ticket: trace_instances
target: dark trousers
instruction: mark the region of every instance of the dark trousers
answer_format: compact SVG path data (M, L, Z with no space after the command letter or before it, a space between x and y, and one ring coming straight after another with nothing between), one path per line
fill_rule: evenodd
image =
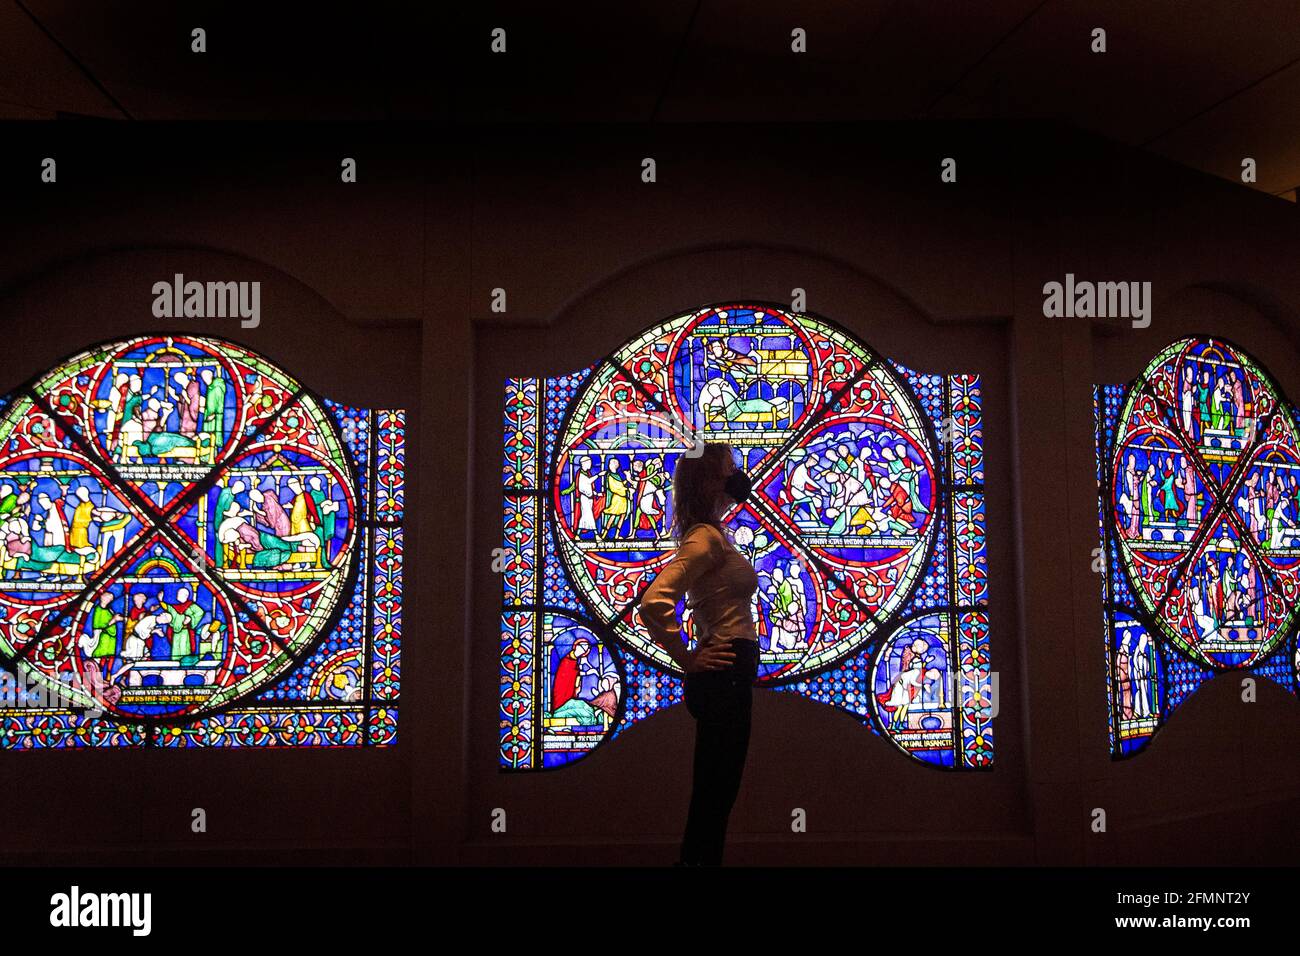
M732 644L737 659L729 669L688 674L685 680L685 699L688 710L696 720L696 740L693 770L693 784L687 823L681 849L681 862L695 865L721 865L729 815L739 790L747 754L751 724L752 687L757 675L758 645L756 641L737 639Z

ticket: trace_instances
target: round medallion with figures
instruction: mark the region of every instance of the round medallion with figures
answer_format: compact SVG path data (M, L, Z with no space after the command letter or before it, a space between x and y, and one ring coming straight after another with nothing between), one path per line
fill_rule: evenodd
M1178 341L1161 352L1145 371L1120 412L1108 479L1114 536L1126 576L1139 607L1176 646L1199 662L1218 668L1247 666L1265 658L1292 629L1300 590L1300 460L1295 413L1260 366L1239 349L1221 340L1200 338ZM1121 648L1136 660L1142 648Z
M752 612L761 638L760 680L783 683L825 668L858 650L885 627L911 595L935 546L940 481L934 437L909 384L898 370L841 329L821 319L768 307L738 306L705 309L676 317L639 335L596 368L573 400L552 460L550 483L558 551L589 609L633 652L671 670L675 664L630 612L641 592L673 554L671 477L678 459L698 440L729 443L753 482L753 496L723 517L760 578Z
M14 667L68 704L131 721L184 720L222 709L263 689L300 661L335 618L357 572L356 477L331 416L297 381L256 354L226 341L192 336L145 336L107 344L81 353L10 396L0 416L0 648ZM349 679L346 668L338 669L340 687Z

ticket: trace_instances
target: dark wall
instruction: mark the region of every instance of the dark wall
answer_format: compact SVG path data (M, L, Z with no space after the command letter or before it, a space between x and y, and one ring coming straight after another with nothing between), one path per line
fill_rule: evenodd
M0 753L0 766L50 783L9 830L5 859L495 862L663 862L671 857L686 807L691 721L676 707L559 774L513 775L496 771L498 579L489 566L500 537L501 395L505 375L562 373L586 366L650 323L705 303L735 298L786 301L795 286L807 289L809 308L842 324L884 354L923 371L978 371L984 380L992 655L1001 694L994 772L951 775L916 765L842 714L787 694L758 693L752 761L733 821L733 862L1282 862L1297 843L1285 821L1300 795L1292 754L1300 737L1300 703L1271 685L1247 706L1225 675L1188 700L1144 755L1118 764L1107 757L1100 587L1090 565L1097 538L1090 385L1131 378L1162 345L1190 330L1226 335L1263 359L1293 397L1300 395L1296 216L1293 206L1044 126L892 127L425 128L317 127L274 133L260 127L153 127L126 140L95 129L25 130L4 158L20 171L58 150L60 184L13 191L0 247L0 389L7 389L90 341L153 329L151 283L179 271L190 277L263 280L263 326L194 322L192 331L228 336L263 352L331 399L410 411L405 630L399 744L379 751ZM1152 280L1157 297L1151 328L1042 317L1042 285L1069 272L1086 278ZM338 183L341 157L358 157L360 183ZM191 807L209 810L209 834L189 834ZM789 834L791 808L808 810L809 834ZM939 182L939 159L958 158L958 183ZM1109 833L1091 833L1090 813L1107 809ZM508 313L488 309L495 287L507 289ZM640 181L644 156L657 159L658 182ZM507 810L508 833L491 833L491 812Z

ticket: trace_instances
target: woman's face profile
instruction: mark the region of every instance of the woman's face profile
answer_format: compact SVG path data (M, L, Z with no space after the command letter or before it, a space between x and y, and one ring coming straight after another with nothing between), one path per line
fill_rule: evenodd
M717 477L715 491L720 495L725 494L727 480L737 469L734 459L731 455L728 455L723 464L722 469Z

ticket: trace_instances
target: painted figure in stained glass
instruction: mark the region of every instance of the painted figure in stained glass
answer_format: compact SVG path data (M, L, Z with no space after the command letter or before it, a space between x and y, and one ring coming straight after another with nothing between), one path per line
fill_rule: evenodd
M546 627L546 669L549 697L543 722L549 751L579 753L601 738L617 717L620 680L611 656L586 628L562 618L552 616Z

